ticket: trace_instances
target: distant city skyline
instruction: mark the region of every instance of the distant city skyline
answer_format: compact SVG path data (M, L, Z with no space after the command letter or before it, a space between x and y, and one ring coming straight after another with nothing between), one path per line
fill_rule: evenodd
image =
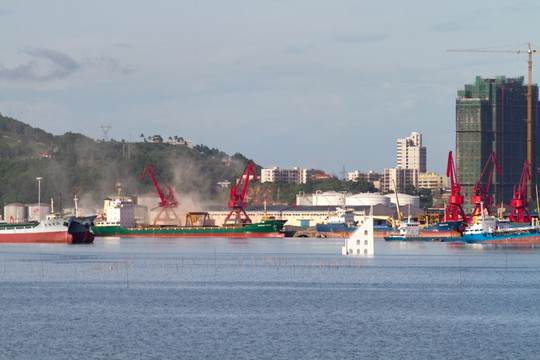
M459 1L440 3L417 0L402 3L386 2L343 1L338 3L300 0L293 2L190 2L163 0L150 3L126 1L80 3L58 0L43 2L6 0L0 6L0 30L2 34L2 57L0 61L0 113L52 133L78 132L96 139L103 139L103 126L110 126L107 135L109 139L139 141L140 134L168 136L172 134L233 154L238 152L250 157L263 167L294 167L323 169L334 175L357 170L381 172L395 163L395 141L415 131L423 134L423 144L428 149L427 171L445 172L448 151L455 150L455 111L457 91L477 77L527 76L527 42L535 49L540 49L533 36L534 25L540 14L540 5L531 0L510 3L503 1ZM471 48L523 50L521 54L452 53L446 50ZM533 83L538 83L540 69L533 58Z

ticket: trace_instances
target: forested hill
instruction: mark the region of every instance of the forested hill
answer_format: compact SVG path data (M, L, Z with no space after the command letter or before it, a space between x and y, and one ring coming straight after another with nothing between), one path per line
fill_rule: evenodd
M68 132L60 136L56 136L0 114L0 199L2 206L13 203L33 204L38 202L38 186L37 177L41 177L40 186L41 202L49 203L52 197L56 207L73 207L73 197L77 195L81 207L101 208L105 197L114 194L120 183L123 195L157 193L149 175L141 179L144 168L151 163L166 183L176 191L181 211L193 211L204 210L205 204L214 203L226 205L229 195L229 188L218 187L219 182L228 181L234 186L249 160L254 164L260 176L261 168L252 160L239 153L231 156L217 149L198 144L191 148L183 144L183 139L175 136L176 145L165 143L159 134L146 138L142 133L140 142L110 141L96 141L81 134ZM251 182L248 188L247 200L249 204L294 203L299 192L309 193L319 190L347 191L356 193L377 191L373 185L362 180L358 182L341 181L334 177L330 180L320 181L310 181L306 184L267 183ZM159 187L167 194L166 190L158 176Z
M0 115L0 152L1 160L28 158L34 157L38 154L42 153L47 150L54 141L54 136L40 129L34 128L17 120Z
M0 115L0 200L3 205L16 202L25 203L36 203L38 199L38 184L36 178L41 177L41 201L48 203L53 197L56 205L62 200L64 207L73 207L73 198L76 194L83 203L93 201L99 205L105 196L112 194L117 184L122 183L123 194L138 194L156 192L149 175L141 181L141 175L146 165L152 164L169 186L174 187L179 196L195 197L201 201L223 201L228 195L228 189L220 189L216 184L221 181L236 181L244 169L248 159L240 154L229 155L216 149L211 149L204 145L197 145L192 149L184 145L173 145L160 142L150 142L145 139L141 142L129 143L122 141L96 141L81 134L68 132L60 136L56 136L32 127L17 120Z

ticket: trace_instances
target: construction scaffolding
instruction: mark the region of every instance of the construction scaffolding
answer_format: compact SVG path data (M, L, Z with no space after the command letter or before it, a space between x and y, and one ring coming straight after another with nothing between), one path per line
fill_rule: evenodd
M465 86L463 90L459 90L456 102L456 163L458 178L465 200L465 208L468 213L471 209L470 198L473 192L473 188L480 177L484 166L493 151L496 154L502 176L492 178L492 195L494 199L494 204L510 204L513 194L514 185L519 183L523 164L527 157L527 85L524 85L524 77L507 78L503 76L487 79L477 76L475 84ZM539 142L537 129L539 121L538 112L538 85L533 85L532 90L532 167L531 180L534 186L537 182L537 160L539 156Z

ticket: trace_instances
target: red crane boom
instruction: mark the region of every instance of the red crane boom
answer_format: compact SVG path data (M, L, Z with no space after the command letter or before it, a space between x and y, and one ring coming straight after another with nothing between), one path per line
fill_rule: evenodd
M461 215L461 220L467 223L467 217L464 212L462 206L464 198L461 194L460 184L457 179L455 168L455 166L452 155L452 151L449 152L447 167L447 176L450 180L451 184L451 194L448 200L448 206L447 210L445 214L444 221L459 221Z
M471 205L474 204L475 206L469 219L469 222L471 222L474 216L481 215L482 203L484 208L490 216L491 214L490 206L493 204L493 198L489 196L489 192L493 175L494 168L496 168L499 178L501 174L496 158L495 153L491 152L490 156L488 158L479 179L475 184L471 198ZM482 181L487 174L487 178L484 185Z
M228 205L232 210L226 218L224 223L231 222L243 224L252 222L251 220L243 208L246 206L245 197L247 186L250 180L250 175L253 174L253 181L257 181L257 178L255 169L251 162L248 162L241 176L238 180L235 186L232 186L230 190L230 197L228 201ZM240 193L238 193L239 187L243 183L242 189Z
M510 220L514 222L531 222L532 218L526 208L529 204L526 194L527 190L527 182L530 178L530 174L528 161L525 161L524 164L520 180L518 187L514 186L513 200L511 202L511 206L515 208L510 215Z
M147 174L151 174L150 175L160 199L159 207L161 207L161 210L154 220L154 225L156 225L159 220L167 221L172 219L177 221L176 225L180 225L180 219L174 210L178 205L175 195L175 191L170 187L167 184L156 169L155 169L154 165L150 164L145 167L142 174L140 179L141 181L145 178ZM168 193L164 194L157 182L154 172L162 183L167 191Z

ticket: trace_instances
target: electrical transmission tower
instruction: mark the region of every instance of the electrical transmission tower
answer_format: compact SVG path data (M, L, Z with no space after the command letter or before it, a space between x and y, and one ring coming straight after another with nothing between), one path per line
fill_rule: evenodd
M111 128L111 126L109 125L101 125L100 127L103 132L103 139L104 141L108 141L108 133Z

